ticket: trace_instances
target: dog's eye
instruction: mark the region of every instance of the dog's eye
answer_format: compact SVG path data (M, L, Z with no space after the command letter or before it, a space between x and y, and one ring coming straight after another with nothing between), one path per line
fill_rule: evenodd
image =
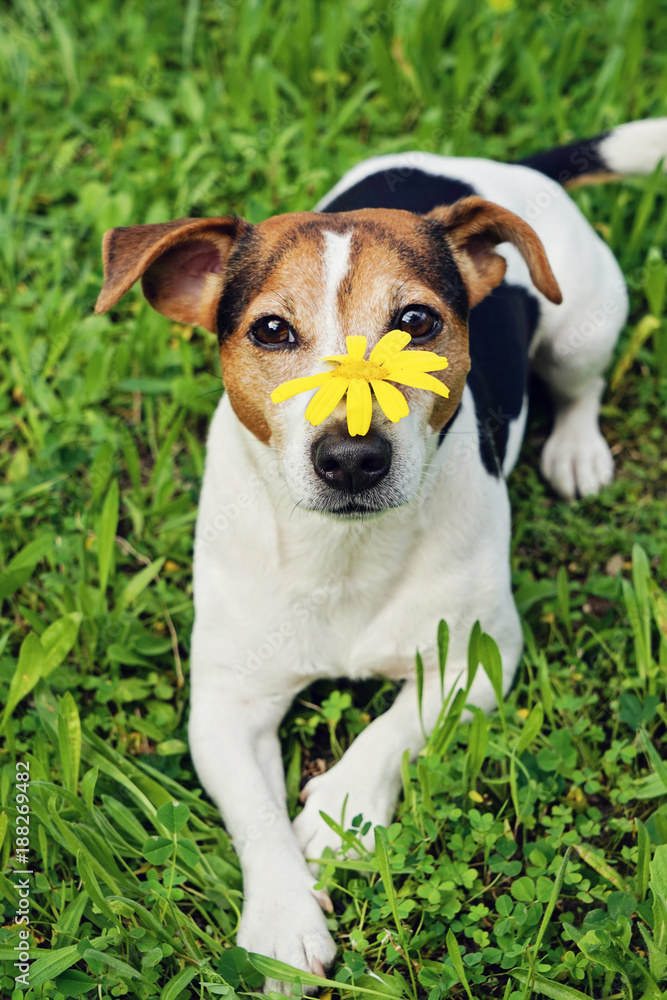
M438 317L428 306L410 305L402 311L398 319L397 328L410 333L413 339L421 341L429 338L435 334L439 324Z
M287 346L296 343L296 337L294 331L287 321L277 316L266 316L256 321L252 326L248 335L251 341L262 347L270 348Z

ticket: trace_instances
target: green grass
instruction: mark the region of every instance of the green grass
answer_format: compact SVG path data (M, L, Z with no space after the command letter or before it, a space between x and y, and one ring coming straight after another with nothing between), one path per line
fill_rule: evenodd
M239 995L260 987L266 963L233 947L243 892L236 858L215 810L199 789L186 747L192 536L207 424L221 392L215 338L165 321L134 292L106 317L91 315L101 281L100 241L108 226L235 211L255 222L277 212L309 208L348 167L370 154L411 149L508 159L628 120L665 114L667 8L664 2L552 3L304 0L115 4L107 0L17 1L3 8L1 98L6 128L0 140L0 466L0 625L2 929L0 995L14 991L16 884L16 760L30 764L31 986L15 997L181 999ZM404 767L404 792L396 822L379 834L375 854L331 858L321 874L336 906L330 925L341 950L331 974L335 997L551 997L657 998L667 987L667 767L660 757L666 729L667 597L665 278L666 180L657 177L578 191L575 199L619 256L631 289L631 317L614 361L618 378L604 400L603 423L619 467L616 482L593 500L567 505L548 492L535 469L550 418L538 395L521 463L512 478L515 584L527 642L516 685L499 714L436 731L416 764ZM282 731L292 809L304 774L333 759L394 695L390 684L316 685L294 704ZM493 645L474 638L470 659L493 671Z

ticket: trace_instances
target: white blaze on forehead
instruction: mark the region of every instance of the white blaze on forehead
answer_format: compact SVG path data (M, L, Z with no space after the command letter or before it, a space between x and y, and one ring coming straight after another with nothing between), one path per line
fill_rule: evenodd
M352 232L348 231L343 234L336 233L329 231L323 231L325 245L323 258L324 268L324 280L325 290L323 307L325 328L323 332L323 344L326 339L326 349L324 353L335 353L342 348L341 341L341 332L338 313L338 291L349 266Z
M346 348L338 306L338 295L340 287L349 267L352 238L352 229L342 234L323 230L324 244L321 254L321 283L323 291L322 297L312 303L315 345L313 368L303 374L314 374L331 370L331 365L322 359L328 355L345 353ZM314 389L292 397L287 404L284 411L287 421L288 452L291 442L296 451L290 460L295 468L303 461L306 476L313 472L309 452L302 452L301 444L305 434L311 440L314 433L319 433L319 428L315 428L303 419L308 404L318 390Z

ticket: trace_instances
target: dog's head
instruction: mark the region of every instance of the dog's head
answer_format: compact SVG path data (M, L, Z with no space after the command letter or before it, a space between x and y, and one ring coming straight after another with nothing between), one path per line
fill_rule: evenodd
M474 196L422 216L399 210L371 209L336 214L296 213L277 216L255 226L237 218L182 219L167 223L109 230L104 239L105 282L96 307L97 313L108 311L140 277L148 303L172 320L201 326L218 334L225 387L236 416L260 441L278 450L291 495L302 507L349 517L396 507L414 498L422 479L427 436L439 432L452 417L460 401L469 367L467 319L469 310L502 281L507 263L494 249L498 243L511 241L526 259L535 286L551 301L560 302L560 292L539 239L528 225L512 213ZM450 367L437 375L451 390L447 399L426 390L402 387L411 413L394 425L375 404L369 433L352 438L347 434L344 401L316 428L303 418L311 393L302 394L278 405L271 403L271 392L284 381L329 370L323 356L344 353L346 336L365 335L369 350L392 328L411 333L411 344L447 357Z

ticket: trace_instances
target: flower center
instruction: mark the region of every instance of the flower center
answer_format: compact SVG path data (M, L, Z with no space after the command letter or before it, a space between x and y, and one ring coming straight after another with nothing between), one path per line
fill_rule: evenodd
M350 380L355 379L360 379L369 382L372 380L384 380L387 376L387 369L381 364L365 360L349 360L342 363L331 373L333 377L338 377Z

